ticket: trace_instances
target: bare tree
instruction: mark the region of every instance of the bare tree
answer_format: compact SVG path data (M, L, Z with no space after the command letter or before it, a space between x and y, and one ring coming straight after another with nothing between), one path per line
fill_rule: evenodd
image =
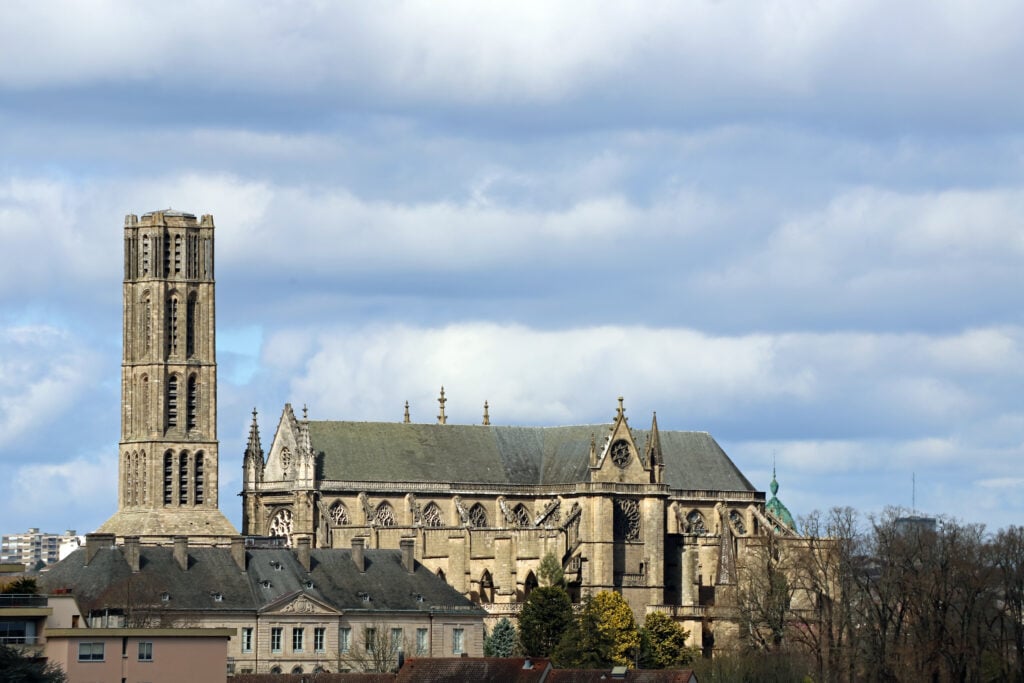
M378 622L353 630L353 641L348 652L341 654L339 660L342 666L356 672L385 673L397 671L399 667L399 653L405 651L405 642L404 629Z

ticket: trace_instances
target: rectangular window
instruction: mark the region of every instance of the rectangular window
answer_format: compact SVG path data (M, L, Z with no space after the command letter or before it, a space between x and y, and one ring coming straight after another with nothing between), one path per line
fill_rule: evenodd
M246 627L242 629L241 638L241 649L243 653L252 653L252 645L253 627Z
M282 637L283 629L280 627L273 627L271 630L271 651L275 653L280 653L282 646Z
M464 630L461 628L454 628L452 634L453 654L459 655L464 652Z
M138 642L138 660L141 661L149 662L153 661L153 642Z
M375 651L376 645L376 628L367 628L365 631L365 643L366 651L371 653Z
M325 651L325 635L326 629L322 627L317 627L314 631L314 648L315 652L321 653Z
M418 628L416 632L416 655L420 655L420 656L428 654L428 648L429 644L428 637L428 628Z
M293 628L293 639L292 646L293 652L302 652L304 648L304 628Z
M78 662L87 662L104 661L104 643L100 642L79 642Z
M392 653L396 652L401 649L403 649L403 639L404 641L403 629L399 628L391 628L390 645L390 649Z
M351 628L347 627L341 627L339 630L339 653L348 653L351 648Z

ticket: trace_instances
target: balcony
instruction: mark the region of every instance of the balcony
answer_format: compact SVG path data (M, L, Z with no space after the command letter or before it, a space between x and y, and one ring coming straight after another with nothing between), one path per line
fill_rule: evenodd
M46 608L48 604L47 596L43 595L27 594L0 594L0 609L11 608Z
M661 612L675 619L697 620L704 619L708 614L708 607L701 605L670 605L647 605L647 612Z

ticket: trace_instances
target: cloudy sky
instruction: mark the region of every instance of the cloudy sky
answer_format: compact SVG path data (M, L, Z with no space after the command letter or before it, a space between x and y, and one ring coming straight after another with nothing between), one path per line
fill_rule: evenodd
M169 207L216 216L221 508L238 524L241 459L250 412L257 406L266 444L285 401L308 406L312 419L400 420L407 399L415 421L433 421L443 383L452 422L478 423L486 399L495 424L607 423L621 394L634 426L647 426L655 410L662 429L710 431L758 488L766 489L776 460L782 498L796 515L843 504L871 513L891 504L917 508L995 527L1024 523L1024 91L1024 5L1014 2L829 0L825 2L461 3L5 2L0 10L0 512L4 534L35 527L91 531L116 510L123 215Z

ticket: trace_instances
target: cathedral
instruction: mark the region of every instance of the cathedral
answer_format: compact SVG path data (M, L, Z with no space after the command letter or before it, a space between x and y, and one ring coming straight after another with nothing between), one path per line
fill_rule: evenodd
M610 421L604 424L540 427L491 424L486 402L480 425L448 424L442 387L436 423L412 423L407 404L404 419L390 423L313 419L285 404L268 448L264 451L255 409L242 462L242 535L294 548L391 550L414 548L415 560L493 617L514 616L538 581L540 561L549 554L560 562L574 600L605 589L621 593L640 621L647 612L663 611L686 625L697 643L712 644L713 607L736 581L736 563L746 544L768 534L795 535L792 517L774 495L767 501L707 432L660 430L654 414L640 427L631 426L624 398L609 406ZM118 512L98 530L118 538L139 537L143 544L165 544L184 536L192 546L228 546L238 534L218 509L218 468L213 219L170 210L126 218L124 233L124 342Z

